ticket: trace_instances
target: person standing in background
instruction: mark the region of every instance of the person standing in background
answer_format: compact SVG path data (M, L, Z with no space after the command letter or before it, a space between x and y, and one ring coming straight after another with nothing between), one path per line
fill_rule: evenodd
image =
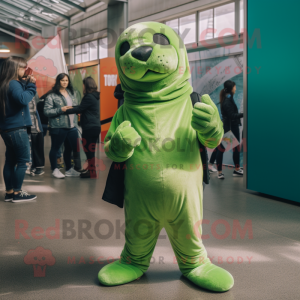
M27 65L26 59L14 56L11 56L2 63L0 75L0 130L1 136L4 141L6 147L5 162L3 173L6 189L6 193L4 201L21 202L34 200L38 196L28 194L26 191L22 190L22 186L27 168L26 164L30 159L30 150L29 139L27 131L32 126L28 104L32 100L36 93L36 79L32 76L28 76L27 81L21 80L23 79Z
M50 135L48 120L48 117L45 116L44 111L45 99L49 92L48 92L40 98L40 100L37 104L37 109L39 114L43 129L43 136L45 137L47 133L48 130ZM61 159L62 155L62 147L61 147L58 152L57 155L57 165L58 169L62 169L64 167Z
M216 160L217 155L218 147L214 149L210 158L208 166L209 170L210 173L217 172L217 170L214 166L214 164Z
M76 97L68 75L63 72L56 77L56 81L51 93L48 94L45 100L44 111L45 116L48 117L51 137L51 149L49 155L51 166L53 176L61 179L65 177L79 177L81 174L72 168L71 161L71 156L72 150L75 159L75 152L77 155L79 151L78 142L78 133L77 129L74 125L74 114L66 115L65 111L70 107L77 104ZM66 170L65 175L60 172L57 166L57 153L62 145L63 143L65 147L64 154L64 161Z
M35 96L29 104L29 109L32 123L30 136L31 142L31 151L32 163L30 173L31 176L42 175L44 174L44 166L45 162L44 151L44 142L43 129L38 112L36 108L36 104L39 99L37 92Z
M96 178L97 176L95 168L95 147L98 140L101 131L100 118L100 94L97 90L98 88L95 81L92 77L88 77L83 80L83 90L84 96L79 106L74 107L66 110L66 114L81 114L82 137L83 145L87 157L88 163L88 168L85 172L80 175L81 178Z
M225 133L231 130L234 135L235 135L236 139L240 142L240 129L241 123L240 119L243 118L243 113L239 113L238 109L233 97L236 92L236 86L235 82L229 80L224 83L224 89L221 90L220 95L220 100L221 110L224 132ZM236 146L238 147L233 148L233 159L235 167L233 174L233 176L242 177L243 175L243 171L240 167L240 145ZM218 178L223 179L225 178L222 172L223 154L225 149L221 143L218 148L217 154L217 158Z
M118 84L115 89L114 94L114 96L117 100L118 98L118 109L122 104L123 106L124 100L124 91L122 89L121 84Z
M43 131L43 136L45 137L49 129L48 122L48 118L45 116L44 111L44 106L45 102L44 99L40 99L40 100L37 104L37 110L40 117L40 120L42 125Z
M76 171L81 173L87 171L83 169L82 170L81 163L80 150L76 151L78 152L72 152L71 159L72 157L72 165ZM81 100L81 96L80 91L74 88L74 99L73 106L76 105L76 106L80 104ZM79 129L77 128L80 126L79 123L80 116L76 115L74 115L74 125L77 129L78 131L78 135L80 138L81 133ZM79 142L78 143L79 145Z

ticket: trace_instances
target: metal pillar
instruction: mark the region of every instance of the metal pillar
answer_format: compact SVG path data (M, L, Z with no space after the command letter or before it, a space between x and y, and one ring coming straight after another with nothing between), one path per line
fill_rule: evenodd
M116 1L114 0L109 2L108 6L107 19L108 44L108 57L114 57L115 55L115 47L117 40L119 36L128 26L128 1Z

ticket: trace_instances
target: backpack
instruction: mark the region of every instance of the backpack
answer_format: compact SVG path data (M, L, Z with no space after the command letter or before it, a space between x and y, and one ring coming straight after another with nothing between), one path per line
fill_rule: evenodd
M124 204L124 178L125 174L124 169L125 162L118 163L112 162L107 179L105 189L103 194L102 199L107 202L119 206L117 207L123 208ZM209 184L210 176L208 168L208 156L206 147L199 141L200 147L200 154L202 162L203 168L203 181L205 184ZM201 102L201 97L197 92L193 92L190 96L192 103L193 108L196 102Z

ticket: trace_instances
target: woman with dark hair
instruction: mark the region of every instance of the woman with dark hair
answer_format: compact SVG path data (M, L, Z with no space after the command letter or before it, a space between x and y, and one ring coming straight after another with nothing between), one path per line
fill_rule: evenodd
M220 95L220 100L221 110L224 132L225 133L231 130L234 135L235 135L236 139L240 142L240 131L239 126L241 126L241 122L240 119L243 118L243 113L239 113L236 103L234 101L233 97L236 91L236 85L234 81L229 80L224 83L224 89L221 90ZM233 174L234 176L243 177L243 171L240 167L240 145L236 146L238 147L233 148L233 159L235 167ZM225 149L221 143L218 148L217 154L217 158L218 178L223 179L225 178L222 172L223 152L224 154Z
M30 147L28 133L32 124L28 104L32 100L36 93L35 78L29 75L26 81L22 80L27 68L27 63L25 59L15 56L11 56L4 61L1 65L0 80L0 132L6 146L5 163L3 173L6 189L5 201L19 202L32 200L37 197L34 195L30 195L26 192L21 190L27 167L26 165L30 160Z
M63 72L56 77L56 81L51 93L48 94L45 100L44 111L45 116L48 117L51 137L51 149L49 155L51 167L53 176L60 179L64 178L65 176L70 177L78 177L80 173L73 169L71 163L71 154L73 150L74 157L79 155L79 147L77 146L78 140L78 134L77 129L75 126L75 115L73 114L65 115L67 108L77 104L76 94L73 88L68 75ZM66 171L64 176L57 167L57 153L64 142L65 147L64 154L63 153Z
M70 109L67 109L66 113L71 114L75 113L77 114L81 114L82 138L84 151L85 151L88 161L88 170L80 175L81 178L96 178L95 161L95 147L101 131L100 118L100 94L97 90L97 86L96 83L92 77L88 77L83 80L83 90L84 96L79 106L74 107Z

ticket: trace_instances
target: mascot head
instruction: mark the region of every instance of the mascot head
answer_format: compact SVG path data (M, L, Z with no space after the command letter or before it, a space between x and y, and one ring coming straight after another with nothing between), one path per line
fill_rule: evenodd
M142 22L134 25L128 28L122 33L118 39L115 50L115 56L122 87L125 93L125 101L128 100L136 102L142 102L171 100L192 92L192 88L188 82L190 76L187 55L185 47L181 39L175 31L165 24L154 22Z

